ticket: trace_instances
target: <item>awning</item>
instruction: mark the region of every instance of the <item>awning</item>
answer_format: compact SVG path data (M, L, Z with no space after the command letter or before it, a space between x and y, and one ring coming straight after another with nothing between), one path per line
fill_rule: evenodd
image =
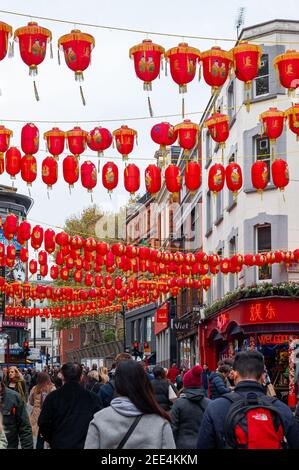
M224 339L222 335L219 333L218 333L213 337L213 341L222 340Z
M236 335L242 333L244 333L244 330L238 325L234 325L234 326L231 330L230 332L229 330L229 335Z

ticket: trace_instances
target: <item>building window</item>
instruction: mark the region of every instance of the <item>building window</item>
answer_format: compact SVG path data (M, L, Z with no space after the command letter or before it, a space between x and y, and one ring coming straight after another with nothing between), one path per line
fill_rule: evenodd
M46 338L46 329L41 329L41 338L44 339Z
M271 251L271 225L270 224L266 225L258 226L256 227L257 247L257 252L260 253ZM272 267L268 265L263 266L258 268L258 280L261 281L268 280L272 279Z
M212 159L212 139L209 131L207 131L205 136L206 138L206 163L208 166Z
M237 276L238 275L231 273L229 275L229 291L232 292L237 288ZM236 253L236 238L235 236L231 238L229 242L229 257L231 257L235 255Z
M131 342L133 343L135 339L135 329L134 324L135 326L135 321L132 321L130 325L131 325Z
M229 122L231 123L233 119L234 119L236 114L235 103L235 83L236 82L232 81L228 88L227 102L228 110Z
M228 191L228 208L231 208L236 202L237 204L237 198L235 198L232 191ZM236 161L236 156L233 152L229 158L229 163L232 163Z
M73 342L74 338L73 340L73 333L69 333L68 336L68 342Z
M211 230L212 228L212 206L211 193L209 190L207 193L206 215L207 219L206 222L207 228L207 232Z
M152 333L152 319L150 316L146 318L146 341L149 342L151 341Z
M194 235L196 225L195 212L195 207L194 207L191 212L191 226L192 238Z
M257 78L254 81L254 97L262 96L268 94L269 92L269 58L268 54L263 54L261 57L261 66L259 70Z
M216 199L216 222L221 220L220 219L223 217L223 191L219 191L217 194Z
M271 168L270 143L269 139L266 137L257 137L256 136L255 141L256 161L262 160L263 161L267 164L269 176L269 181L270 183Z
M44 317L42 317L41 320L41 322L44 322L42 323L46 322L46 318Z
M171 208L169 211L169 236L172 238L174 235L174 224L173 215L173 211Z
M221 299L224 295L224 286L223 279L224 277L222 272L220 270L217 274L217 299ZM223 250L220 250L217 252L220 257L222 257Z

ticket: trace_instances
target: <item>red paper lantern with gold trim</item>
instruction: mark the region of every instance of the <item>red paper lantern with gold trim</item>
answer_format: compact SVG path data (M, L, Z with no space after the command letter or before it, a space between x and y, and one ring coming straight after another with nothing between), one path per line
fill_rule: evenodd
M27 248L26 247L22 247L20 250L19 255L21 261L25 263L27 263L29 258L29 252Z
M69 277L69 270L65 267L63 267L60 271L60 277L62 280L67 281Z
M216 194L222 190L224 186L225 178L225 170L222 164L215 164L210 167L208 177L208 184L209 190Z
M32 184L35 180L37 176L37 163L36 158L32 155L26 155L22 157L21 162L21 176L23 180L27 183L27 186L31 186Z
M55 127L50 130L46 132L43 136L46 141L48 150L51 155L56 159L58 160L60 154L64 151L65 143L65 136L66 138L65 132L56 127Z
M168 50L165 54L166 60L170 62L170 70L172 78L179 86L180 93L184 93L187 92L187 84L191 82L194 79L196 71L196 66L201 57L200 52L198 49L191 47L186 43L177 44L179 45Z
M282 86L288 89L288 93L289 95L293 94L295 90L299 87L299 52L291 49L276 57L273 62L274 66L278 73L280 82Z
M63 176L65 181L69 184L69 188L71 189L78 180L79 178L79 166L78 161L74 155L69 155L63 159Z
M90 64L91 58L91 52L95 45L95 40L93 36L89 34L81 32L80 30L74 29L70 33L63 36L59 38L58 43L59 49L63 49L66 64L75 74L75 79L79 81L83 81L83 72L87 69Z
M97 152L98 157L99 157L103 156L103 152L111 146L113 138L111 133L108 129L100 127L95 127L93 130L88 133L87 140L87 144L90 149ZM100 168L100 159L98 162L98 172Z
M122 158L124 161L128 159L128 155L132 152L134 145L134 143L135 137L137 142L137 131L128 127L128 126L124 125L114 131L113 132L113 136L115 140L115 145L118 151L122 156Z
M264 189L265 189L268 183L269 179L269 173L267 164L263 161L257 161L252 165L251 172L252 184L261 194Z
M15 235L17 231L18 225L18 220L17 216L13 214L9 214L6 218L4 223L3 225L3 229L5 237L9 240L11 240Z
M39 149L39 131L37 127L32 123L28 123L22 128L21 135L21 147L24 154L27 154L31 155L37 153Z
M45 265L40 265L40 274L42 277L46 277L48 274L48 264L43 264Z
M38 264L37 266L37 261L35 260L31 260L29 263L29 270L31 274L35 274L37 272Z
M232 191L234 196L238 195L238 191L242 188L243 182L242 171L240 165L234 162L232 162L226 167L225 172L226 180L226 184L229 190Z
M207 291L208 291L210 287L211 283L211 278L207 276L204 276L201 280L202 286L206 292Z
M29 67L30 71L30 75L37 75L37 66L41 64L45 57L46 53L47 43L51 41L52 36L51 32L47 29L40 26L35 22L29 22L28 25L17 29L14 34L14 40L19 42L20 55L25 64Z
M144 90L150 91L152 88L152 81L158 77L160 71L161 59L162 54L165 52L164 48L158 45L153 43L150 39L145 39L141 43L130 48L129 53L129 57L134 59L135 72L138 78L144 82Z
M12 35L12 27L4 22L0 22L0 61L4 59L6 57L8 49L9 42L8 41L9 39Z
M286 161L281 159L276 159L278 160L274 160L271 166L272 177L274 185L281 190L285 190L283 189L288 185L289 181L289 174L288 165Z
M15 179L15 177L21 170L21 154L19 150L15 147L12 147L7 150L5 157L5 164L6 172L10 175L11 179Z
M156 165L152 164L147 166L145 170L145 181L146 191L150 193L154 198L159 191L160 191L162 183L161 178L161 169Z
M221 86L223 86L228 77L229 71L232 64L232 53L228 51L223 50L219 47L215 46L208 50L201 53L201 59L203 68L203 72L204 78L207 84L212 87L212 93L218 93Z
M283 131L284 122L285 118L285 112L281 111L274 107L260 114L260 118L263 128L263 134L268 137L272 145L276 143L276 139L280 137Z
M81 166L80 172L81 174L81 182L83 187L86 188L89 193L92 192L93 188L96 186L97 182L97 171L95 165L90 161L85 161Z
M187 189L192 193L196 191L200 188L201 184L201 166L198 162L194 161L187 161L186 165L185 174L185 184Z
M139 190L140 186L140 171L138 167L134 164L130 164L125 167L124 172L124 184L126 191L127 191L132 195L133 195Z
M19 226L18 231L19 235L20 233L20 238L24 240L24 241L28 241L30 239L31 235L31 225L30 223L26 221L22 221Z
M38 255L38 261L40 265L44 265L47 264L48 259L46 251L41 250Z
M47 184L47 189L52 189L52 186L57 182L58 178L58 165L56 160L52 157L48 156L43 160L42 165L42 179L45 184Z
M55 240L55 232L51 229L47 229L44 234L44 246L46 251L50 254L54 252L56 247Z
M167 190L171 193L175 201L176 200L177 200L179 196L180 191L182 188L182 177L180 168L176 165L172 164L166 168L165 173L165 182Z
M8 245L6 249L6 255L7 259L14 260L15 260L16 254L16 249L14 245Z
M31 245L34 250L36 250L40 248L43 242L43 237L44 233L43 228L38 225L33 227L31 235Z
M296 140L299 141L299 104L297 103L284 112L286 117L287 117L290 130L296 135Z
M84 130L77 126L74 127L74 128L69 131L66 132L66 134L68 145L70 152L78 158L79 158L81 154L85 151L87 144L87 140L88 132Z
M160 145L160 149L163 153L165 151L167 146L174 144L177 139L177 132L174 126L167 122L162 122L157 124L156 124L152 127L151 132L151 137L154 142L159 145Z
M0 157L3 158L3 154L8 151L10 143L10 139L13 134L13 132L9 129L5 128L5 126L1 125L0 126ZM1 22L0 25L1 27Z
M108 193L112 193L113 190L117 187L119 174L117 165L113 162L108 162L103 166L102 173L102 183L104 187L108 190Z
M191 120L187 119L181 123L173 127L178 134L178 140L180 147L184 150L183 153L187 157L190 153L190 151L194 148L198 141L199 125L195 123L191 122Z
M242 42L236 46L232 49L233 59L233 65L236 76L239 80L244 82L246 94L246 105L247 111L249 111L250 105L250 92L252 85L252 80L257 77L262 53L262 47L254 44L250 44L246 42Z
M225 147L225 143L229 136L229 116L215 112L205 121L204 126L208 129L210 134L212 138L215 142L219 143L220 147L222 150L222 162L223 160L223 150Z

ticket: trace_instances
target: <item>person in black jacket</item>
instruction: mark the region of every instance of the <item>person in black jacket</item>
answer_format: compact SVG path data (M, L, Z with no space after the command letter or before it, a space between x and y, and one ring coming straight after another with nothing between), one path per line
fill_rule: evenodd
M164 410L168 411L171 409L173 402L169 398L169 388L171 387L176 394L174 387L171 383L166 377L166 373L163 367L159 366L155 366L153 370L154 378L151 382L154 390L155 397L159 404Z
M204 412L210 400L205 397L205 393L202 387L202 366L196 365L183 376L183 389L179 398L173 404L171 411L172 424L171 425L177 449L195 449L197 441L198 433L203 417Z
M238 394L247 396L249 392L257 396L265 396L261 382L264 371L264 362L263 355L257 351L244 351L236 354L233 367L235 374L235 381L236 385L233 394ZM225 434L224 430L225 422L231 403L226 397L221 397L210 402L205 412L199 432L197 446L198 449L221 449L226 447ZM289 407L277 399L273 404L281 416L284 430L284 434L289 448L299 449L299 431L293 415Z
M76 362L64 364L61 369L64 384L61 388L48 394L44 402L38 421L41 436L49 443L51 448L56 449L83 449L90 421L93 419L94 414L102 409L102 403L100 397L93 393L84 389L80 382L82 371L82 366Z
M227 384L227 378L231 370L231 367L227 365L220 365L217 370L217 372L211 372L209 377L210 389L210 398L213 400L220 397L223 394L231 392L232 388L228 387Z

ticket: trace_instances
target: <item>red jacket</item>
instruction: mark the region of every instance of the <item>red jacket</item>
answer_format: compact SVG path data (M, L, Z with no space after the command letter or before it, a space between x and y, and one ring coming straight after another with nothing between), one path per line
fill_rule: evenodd
M178 368L174 367L172 368L170 368L167 373L167 379L169 379L174 385L175 381L175 380L177 376L180 373Z

